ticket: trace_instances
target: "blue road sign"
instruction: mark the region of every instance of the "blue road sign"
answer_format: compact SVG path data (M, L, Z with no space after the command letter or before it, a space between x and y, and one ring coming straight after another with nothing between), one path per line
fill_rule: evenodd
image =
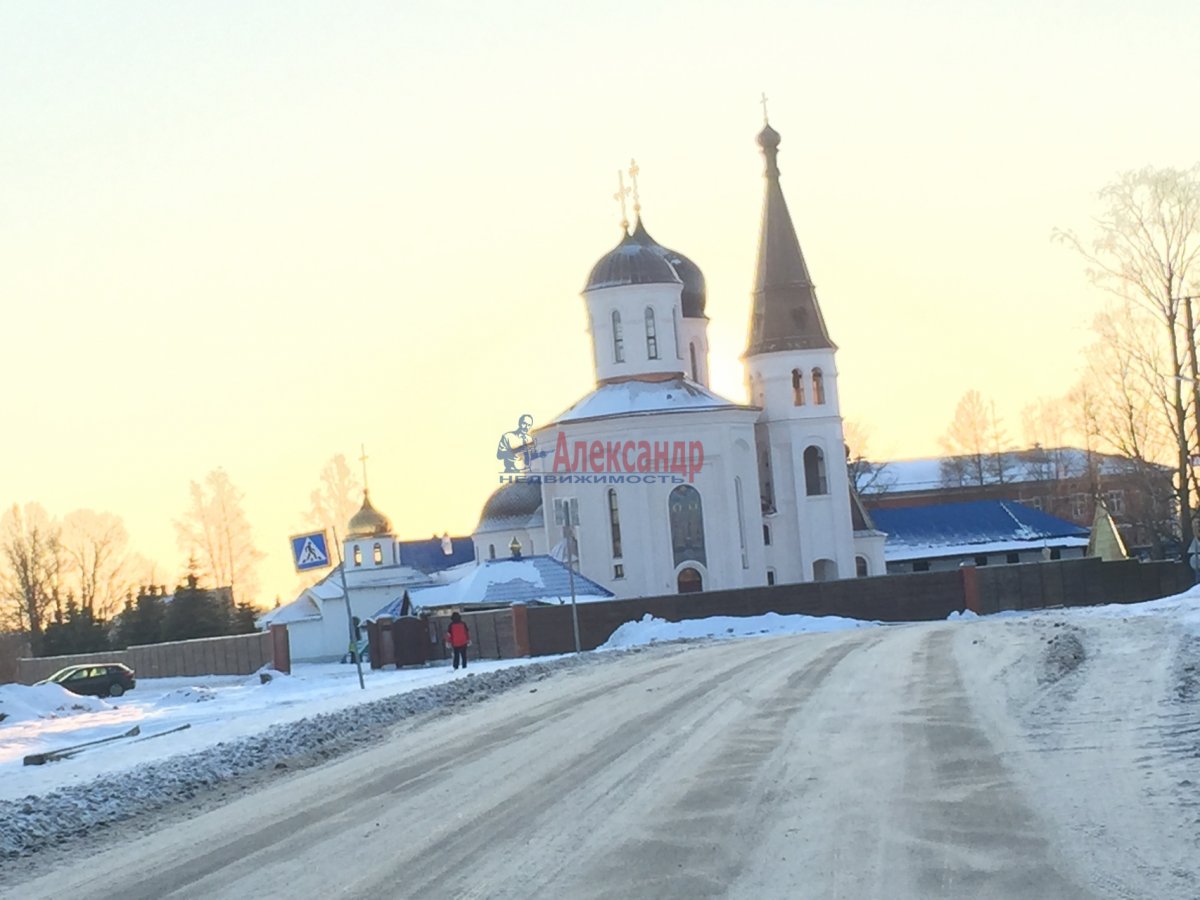
M325 530L292 536L290 540L295 569L300 572L327 567L331 564Z

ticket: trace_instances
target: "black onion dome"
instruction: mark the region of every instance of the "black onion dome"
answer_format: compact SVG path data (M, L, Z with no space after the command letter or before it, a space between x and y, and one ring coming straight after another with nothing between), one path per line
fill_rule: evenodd
M696 264L684 255L659 244L648 234L639 216L633 235L634 239L655 252L669 262L683 283L683 288L681 296L682 316L689 318L704 318L706 301L706 283L702 272Z
M613 287L641 284L680 284L681 280L672 266L664 257L626 233L621 243L597 262L590 275L584 291Z
M506 520L531 517L542 507L541 485L537 482L525 481L514 481L503 485L493 492L486 502L481 513L477 530L483 529L489 524L504 524Z
M767 123L757 137L757 141L762 149L777 149L781 141L781 135Z

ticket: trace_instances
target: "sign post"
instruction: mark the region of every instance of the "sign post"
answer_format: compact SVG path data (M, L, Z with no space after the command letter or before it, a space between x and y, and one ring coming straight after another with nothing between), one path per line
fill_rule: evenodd
M305 572L330 566L332 561L329 553L327 537L323 530L293 536L289 538L296 572ZM346 584L344 562L338 543L339 569L346 605L349 628L351 653L356 665L360 689L366 690L358 650L358 643L351 610L349 592ZM333 540L337 543L336 528Z
M567 559L569 582L571 597L573 634L576 654L581 653L581 647L574 576L574 568L576 544L575 535L575 527L579 524L577 500L573 498L556 503L556 522L562 525L564 538L567 544Z

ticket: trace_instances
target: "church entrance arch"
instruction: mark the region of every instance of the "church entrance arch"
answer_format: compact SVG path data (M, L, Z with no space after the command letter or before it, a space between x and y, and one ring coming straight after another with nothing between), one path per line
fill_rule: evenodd
M814 580L819 582L834 580L838 578L838 567L836 561L829 559L818 559L813 563L814 575Z
M677 578L677 583L678 593L683 594L703 591L703 581L701 573L695 568L688 566L679 571Z

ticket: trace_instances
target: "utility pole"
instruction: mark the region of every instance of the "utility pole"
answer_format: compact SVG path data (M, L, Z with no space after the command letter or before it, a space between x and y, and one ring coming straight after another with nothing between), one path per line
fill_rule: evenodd
M333 530L333 535L339 558L339 572L345 600L348 624L350 647L350 651L356 666L360 689L365 690L365 685L358 648L358 636L355 629L353 615L351 609L350 596L345 575L344 557L342 551L341 543L335 527Z
M577 500L573 498L561 500L556 504L556 519L562 526L564 538L567 544L567 558L569 582L571 596L572 618L575 653L581 653L581 646L574 575L574 567L576 556L576 550L575 527L579 525Z

